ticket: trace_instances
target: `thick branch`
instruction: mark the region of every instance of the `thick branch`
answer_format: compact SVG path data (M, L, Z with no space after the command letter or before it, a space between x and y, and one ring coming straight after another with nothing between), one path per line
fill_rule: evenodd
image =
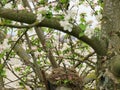
M79 37L79 33L80 34L82 30L81 31L80 27L76 26L74 26L72 32L65 31L63 28L64 27L61 27L59 23L59 19L55 18L47 19L46 17L43 21L38 24L38 26L45 27L53 28L60 31L64 32L73 36L79 39L80 40L81 40L91 46L96 52L97 53L100 55L102 55L106 54L106 47L102 44L104 43L100 43L100 42L101 41L97 41L93 39L90 39L86 36ZM23 10L18 10L6 9L0 8L0 17L7 19L8 19L24 23L31 24L35 22L36 20L36 15L34 13ZM99 42L99 44L98 46L98 42Z
M0 8L0 17L7 19L8 19L21 22L31 24L35 22L36 20L36 15L32 13L25 10L18 10L20 11L16 10L8 9Z

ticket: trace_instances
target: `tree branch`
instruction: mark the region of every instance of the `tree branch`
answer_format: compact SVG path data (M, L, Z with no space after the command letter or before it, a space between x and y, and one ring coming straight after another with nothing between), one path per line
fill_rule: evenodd
M95 50L97 54L101 55L105 55L106 53L106 48L103 43L100 43L100 41L99 41L95 39L90 39L86 36L85 35L80 37L79 35L82 31L79 26L75 26L74 24L72 32L66 31L63 29L64 28L60 26L59 19L54 17L49 19L47 18L46 18L41 22L38 24L38 28L39 26L42 27L46 27L53 28L55 29L71 35L79 39L80 40L81 40L89 45ZM36 20L36 15L34 13L26 11L27 10L16 10L8 9L0 8L0 17L7 19L8 19L24 23L31 24L35 22ZM99 46L98 43L98 41L99 42Z

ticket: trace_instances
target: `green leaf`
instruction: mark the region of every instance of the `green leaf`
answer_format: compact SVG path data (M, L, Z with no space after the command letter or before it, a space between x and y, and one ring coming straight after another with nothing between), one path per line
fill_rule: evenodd
M24 84L22 81L20 82L19 83L20 86L24 86Z
M80 37L84 36L84 32L82 32L79 34L79 38Z
M45 16L45 17L50 19L53 15L52 12L48 11Z
M46 0L40 0L39 3L44 5L45 3L46 5Z
M0 76L5 77L6 77L6 71L2 69L1 71L0 69Z
M82 23L78 26L83 30L81 31L85 31L85 30L87 26L87 25Z
M60 3L64 4L69 2L69 0L60 0Z
M97 1L99 5L103 8L104 5L103 0L99 0Z
M3 68L3 64L0 64L0 72Z
M15 70L16 71L20 72L21 70L21 68L20 67L16 67Z
M1 0L1 2L4 6L7 2L7 0Z
M53 9L56 11L62 10L61 9L61 8L59 4Z
M42 51L42 48L39 48L37 49L39 53L40 52Z
M2 59L4 57L5 53L4 51L0 53L0 59Z
M79 3L80 6L82 4L86 1L84 0L80 0Z
M64 84L66 84L70 83L70 81L66 79L62 82L64 82Z
M87 21L83 18L80 19L80 20L82 23Z

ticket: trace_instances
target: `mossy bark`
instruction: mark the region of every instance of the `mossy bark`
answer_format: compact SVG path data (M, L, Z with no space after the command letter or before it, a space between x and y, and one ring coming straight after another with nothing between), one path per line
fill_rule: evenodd
M96 70L97 76L97 90L120 90L120 81L119 83L120 78L118 74L119 74L120 68L118 64L119 63L119 59L120 57L118 57L120 54L120 38L119 34L120 30L120 1L118 0L104 0L103 16L102 23L102 35L106 37L104 38L107 38L109 42L108 49L106 55L102 55L102 56L98 54L97 66Z

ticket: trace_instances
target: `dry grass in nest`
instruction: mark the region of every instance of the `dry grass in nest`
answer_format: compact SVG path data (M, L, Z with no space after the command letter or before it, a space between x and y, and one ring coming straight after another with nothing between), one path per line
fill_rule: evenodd
M82 87L83 86L83 82L81 77L79 77L79 76L75 69L71 69L69 68L65 69L62 67L58 67L60 68L56 68L52 70L52 72L48 77L49 82L54 85L59 86L75 87Z

